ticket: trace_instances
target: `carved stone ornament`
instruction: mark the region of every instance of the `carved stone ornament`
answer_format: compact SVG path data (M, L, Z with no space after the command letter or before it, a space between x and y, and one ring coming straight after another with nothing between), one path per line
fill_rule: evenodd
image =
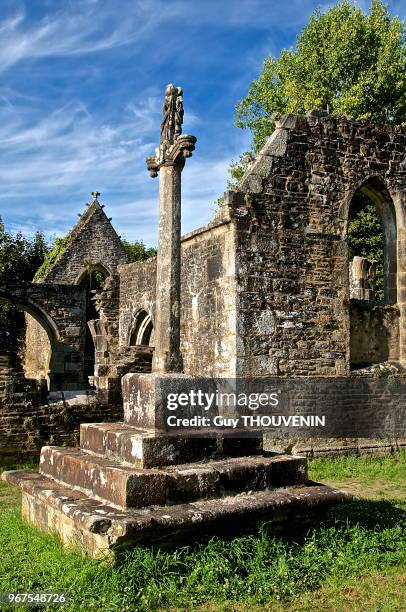
M163 108L163 118L160 131L160 143L154 155L146 159L147 167L149 172L152 177L156 177L161 166L165 165L184 164L185 158L191 157L192 153L195 148L196 141L196 137L190 135L182 134L182 126L184 113L183 102L183 91L181 87L175 87L172 83L166 86Z

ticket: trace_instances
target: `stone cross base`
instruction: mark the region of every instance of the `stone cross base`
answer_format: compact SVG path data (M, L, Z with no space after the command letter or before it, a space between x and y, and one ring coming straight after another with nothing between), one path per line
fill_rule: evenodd
M352 496L326 486L306 483L306 459L291 456L253 457L179 466L175 469L154 469L137 470L118 464L112 460L75 449L45 447L42 454L40 471L30 470L3 472L2 479L22 489L22 515L29 523L45 532L57 532L66 546L76 548L94 557L104 557L121 549L137 545L163 544L177 546L214 535L228 536L255 529L262 523L267 522L267 529L279 534L283 529L291 535L297 529L308 528L325 509L336 503L349 500Z
M175 435L165 431L163 399L174 385L191 389L191 378L185 375L157 374L127 374L123 379L125 423L82 424L80 432L80 448L42 447L39 470L3 472L2 478L22 489L22 514L27 521L45 531L57 531L65 545L78 547L94 557L138 544L179 543L189 542L191 537L206 537L214 534L227 535L255 527L262 522L271 523L277 532L285 525L291 534L294 524L306 524L329 505L349 499L348 494L307 481L307 458L290 455L278 455L262 452L262 438L228 438L218 434L212 437Z

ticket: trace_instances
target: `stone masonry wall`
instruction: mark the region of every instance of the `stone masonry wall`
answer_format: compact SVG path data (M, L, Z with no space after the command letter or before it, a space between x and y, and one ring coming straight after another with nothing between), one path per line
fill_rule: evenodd
M51 346L51 355L49 367L51 390L83 388L84 376L84 352L86 297L84 288L61 285L33 283L27 283L12 288L0 286L0 298L20 307L34 317L46 332Z
M399 310L397 306L387 305L372 305L364 301L352 301L350 309L351 338L350 347L350 353L351 365L363 366L390 361L399 361Z
M155 317L156 266L156 258L154 257L142 262L133 263L119 267L120 280L119 337L121 346L128 346L135 318L140 309L144 310L150 314L154 323Z
M116 421L122 419L122 407L115 405L101 406L97 403L95 393L83 391L78 392L70 391L52 393L48 396L42 393L37 381L29 380L14 376L12 385L6 398L0 398L0 465L13 465L30 457L38 457L42 445L55 445L74 446L78 444L80 423L87 422L97 422Z
M235 375L236 357L236 300L235 271L235 238L234 225L226 220L208 226L183 238L182 243L181 326L181 347L185 373L198 375L231 377Z
M120 239L112 226L101 205L97 202L92 202L69 234L69 241L65 249L52 267L41 280L41 282L75 284L80 280L80 276L85 272L88 267L96 267L100 266L110 274L116 272L118 266L128 262L128 255L124 249Z
M227 203L232 210L237 224L238 361L237 372L241 375L337 376L348 375L350 368L350 346L348 258L346 227L349 207L353 193L368 179L375 178L389 192L394 202L397 216L399 254L405 252L402 240L404 219L406 178L405 165L405 131L400 128L381 127L352 121L343 116L323 116L323 112L315 112L306 117L290 115L281 118L274 133L240 182L237 192L228 194ZM401 317L405 314L406 293L404 287L406 280L405 258L398 257L398 293Z
M29 379L35 379L48 378L52 350L50 342L47 334L43 327L30 315L25 315L25 322L26 327L25 340L24 363L25 376Z
M236 335L234 248L234 228L228 219L210 225L182 238L181 311L181 347L185 373L193 374L233 376L235 371ZM123 347L128 344L136 314L141 309L148 311L154 321L155 305L156 258L151 258L144 262L120 266L120 343Z

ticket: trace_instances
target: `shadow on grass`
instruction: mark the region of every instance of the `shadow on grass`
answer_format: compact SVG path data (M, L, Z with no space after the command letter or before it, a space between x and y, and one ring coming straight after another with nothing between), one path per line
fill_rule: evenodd
M64 551L57 538L50 538L23 524L16 510L4 513L0 529L0 549L9 551L7 555L0 555L0 590L66 591L72 601L65 609L73 612L80 610L104 612L127 610L151 611L169 609L195 609L206 603L220 602L225 605L231 602L246 603L249 609L272 602L290 601L295 597L319 588L325 583L399 566L406 560L406 502L355 500L338 504L319 517L312 528L303 529L301 538L294 537L292 531L282 538L268 533L266 524L254 533L233 538L215 537L205 542L196 542L169 552L153 546L137 546L130 551L120 553L114 562L90 560L81 555Z
M225 546L233 542L247 538L257 538L278 539L282 545L289 546L293 544L301 547L310 538L318 538L319 534L331 533L335 536L357 531L362 532L365 536L368 531L377 535L384 532L401 527L406 531L406 502L389 501L353 500L340 503L328 509L320 511L313 515L303 516L290 520L286 520L282 524L264 520L250 526L225 524L214 529L202 531L198 534L178 533L174 542L172 536L166 541L141 545L137 548L168 554L181 550L192 553L200 550L214 542L223 542ZM118 567L127 560L128 548L117 548L115 552L115 562Z
M331 526L340 527L358 526L367 529L378 530L390 528L402 525L406 525L406 503L386 500L355 500L338 505L327 512L323 523L327 527Z

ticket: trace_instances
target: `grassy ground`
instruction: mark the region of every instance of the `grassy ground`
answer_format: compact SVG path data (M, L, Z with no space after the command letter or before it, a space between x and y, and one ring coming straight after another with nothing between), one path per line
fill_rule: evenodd
M406 471L406 452L395 456L382 458L347 458L336 460L315 460L310 467L310 478L338 485L355 493L359 499L332 509L322 524L308 533L302 542L283 541L269 537L266 533L227 540L215 539L207 544L178 550L171 553L137 548L115 564L88 559L77 553L64 551L56 537L44 535L21 522L18 507L19 496L17 490L0 481L0 590L47 591L66 591L72 602L61 609L76 611L196 610L218 612L267 610L284 611L338 611L383 612L406 610L406 504L405 493Z

